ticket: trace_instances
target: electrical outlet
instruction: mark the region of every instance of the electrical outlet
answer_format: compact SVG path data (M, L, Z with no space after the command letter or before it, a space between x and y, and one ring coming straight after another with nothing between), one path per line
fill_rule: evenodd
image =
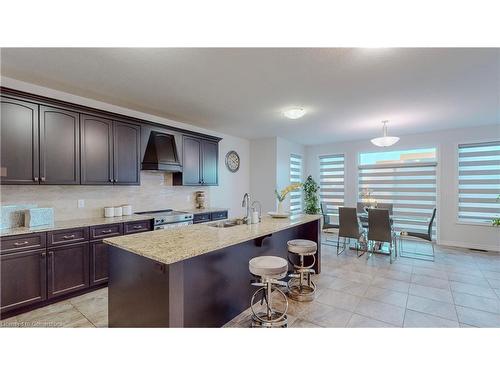
M78 208L83 208L85 207L85 203L84 199L79 199L77 203Z

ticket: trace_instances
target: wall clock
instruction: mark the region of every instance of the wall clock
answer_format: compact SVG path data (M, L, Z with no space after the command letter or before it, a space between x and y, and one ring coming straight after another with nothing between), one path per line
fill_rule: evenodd
M233 150L231 151L230 151L226 154L225 163L229 171L233 172L234 173L239 170L240 164L240 158L237 152Z

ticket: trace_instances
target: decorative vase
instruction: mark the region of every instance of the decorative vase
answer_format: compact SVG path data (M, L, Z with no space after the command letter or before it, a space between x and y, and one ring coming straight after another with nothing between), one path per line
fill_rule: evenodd
M277 203L277 212L281 214L282 212L283 214L283 201L278 200Z

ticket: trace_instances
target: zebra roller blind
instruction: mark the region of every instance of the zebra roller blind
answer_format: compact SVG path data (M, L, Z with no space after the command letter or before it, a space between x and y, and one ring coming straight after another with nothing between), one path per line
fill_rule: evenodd
M290 183L302 183L302 169L303 171L302 162L302 156L293 154L290 154ZM298 189L295 191L290 192L290 211L293 213L298 213L302 211L302 189Z
M500 141L484 143L466 144L459 145L458 150L459 154L458 159L459 194L458 195L458 220L462 222L479 223L491 223L491 218L500 217L500 202L498 199L500 192Z
M332 154L332 155L319 156L320 172L320 199L322 203L326 203L326 212L331 218L331 223L338 223L338 207L343 206L344 204L344 154Z
M359 201L363 201L369 192L369 198L374 200L378 203L388 203L393 204L393 218L395 231L419 231L426 232L433 208L436 207L436 172L435 149L426 149L424 150L410 150L398 152L393 152L393 155L385 156L386 160L370 157L374 160L373 164L360 164L359 169ZM433 230L435 235L436 221L434 221ZM420 157L425 160L421 162Z

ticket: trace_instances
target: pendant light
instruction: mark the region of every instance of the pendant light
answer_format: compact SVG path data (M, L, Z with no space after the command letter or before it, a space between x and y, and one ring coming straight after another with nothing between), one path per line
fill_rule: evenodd
M388 120L384 120L383 122L382 120L383 126L383 137L380 137L371 139L371 142L375 145L379 147L388 147L393 145L398 142L400 138L398 137L392 137L387 135L387 126Z

